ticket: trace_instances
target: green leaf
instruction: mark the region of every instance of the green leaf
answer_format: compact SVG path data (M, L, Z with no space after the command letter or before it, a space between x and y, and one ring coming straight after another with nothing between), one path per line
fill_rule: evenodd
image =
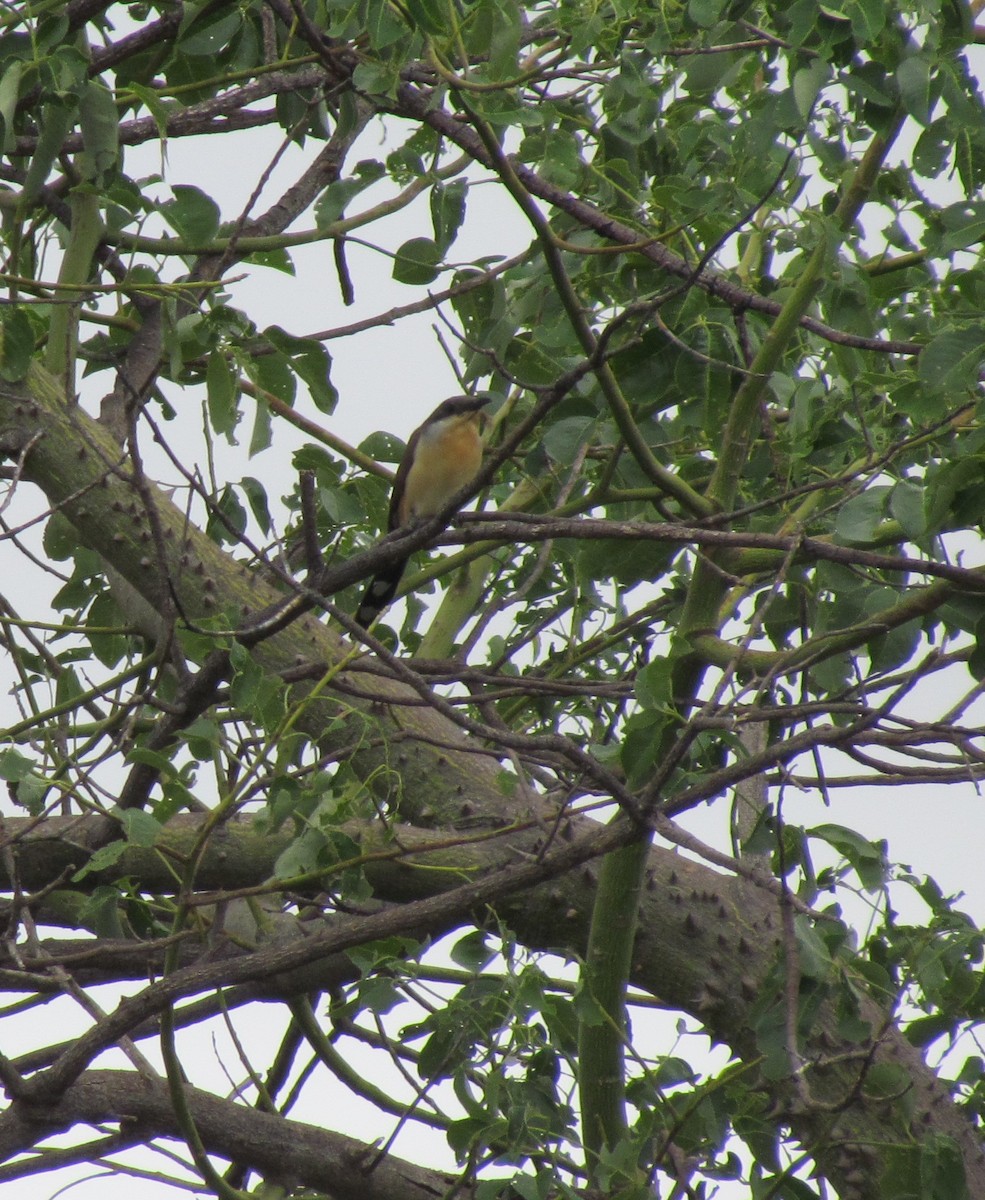
M961 527L967 523L977 523L985 506L985 462L980 455L975 454L952 462L946 461L929 473L927 492L927 529L934 532Z
M469 971L476 972L481 971L491 960L494 956L487 943L487 934L481 930L473 930L456 940L450 950L450 955L453 961L458 965Z
M243 15L236 6L231 9L225 5L220 5L217 11L206 4L198 15L189 5L177 44L182 54L192 57L214 57L226 48L243 23ZM187 14L193 14L189 21Z
M914 619L880 633L866 644L874 670L883 671L900 666L911 661L919 643L922 630L920 619Z
M25 65L21 60L4 60L0 72L0 133L2 133L2 149L5 154L9 154L16 144L16 135L14 121L19 97L21 80L25 70Z
M119 625L120 613L115 601L107 590L95 597L86 616L86 631L96 657L104 666L112 668L118 664L126 652L128 641L122 634L103 632L106 628Z
M155 845L162 831L162 826L150 813L140 809L128 809L115 812L123 826L126 839L130 844L149 849Z
M358 163L351 174L347 178L333 182L323 191L315 205L315 220L318 229L325 229L337 221L343 214L351 199L352 199L385 175L385 167L378 160L363 160Z
M599 538L579 541L575 553L579 580L588 583L607 578L624 585L659 580L665 573L677 548L656 541L635 543L627 539L612 540Z
M244 476L241 480L241 486L245 494L254 518L264 535L270 535L272 523L266 490L258 479L251 476Z
M535 1178L524 1174L514 1173L509 1179L499 1178L481 1181L476 1188L474 1200L500 1200L505 1195L515 1194L523 1200L547 1200L551 1193L545 1173Z
M400 80L399 71L395 63L365 61L360 62L353 73L352 82L354 88L369 95L391 96Z
M948 122L938 119L930 124L920 135L913 150L912 163L914 170L924 178L934 179L940 175L951 151L951 147L948 137Z
M84 690L81 685L76 670L69 664L63 663L63 668L58 677L55 696L57 704L62 705L76 700L82 695Z
M496 780L496 786L501 795L508 798L516 796L519 785L519 780L516 774L511 771L501 770L497 773Z
M392 46L398 42L407 42L407 23L398 14L399 10L388 0L371 0L364 27L370 45L377 51Z
M806 120L814 106L820 91L830 79L832 74L830 66L822 60L816 58L808 65L796 71L793 79L792 88L795 101L800 116Z
M243 262L279 271L287 275L296 276L296 270L293 258L286 248L276 248L265 250L255 250L245 257Z
M924 507L924 489L908 481L901 481L892 490L889 503L889 511L892 517L897 520L908 538L917 539L928 530Z
M954 1019L942 1014L935 1015L919 1018L910 1022L905 1028L905 1036L911 1044L921 1049L926 1047L939 1038L953 1032Z
M687 7L689 17L700 27L710 28L720 20L728 0L689 0Z
M359 445L360 451L383 463L399 463L406 448L405 443L400 439L387 431L377 431L366 437Z
M230 684L230 698L236 707L263 727L269 729L277 725L284 713L284 686L278 678L265 671L246 649L236 644L230 653L236 670Z
M79 882L89 875L107 870L116 865L127 849L127 843L122 840L117 840L99 848L82 868L75 873L72 878L72 882Z
M12 787L12 797L17 805L23 808L32 816L37 816L43 812L51 787L48 781L42 776L33 772Z
M86 178L96 181L103 181L117 167L119 156L119 140L118 113L112 92L97 80L90 80L79 100L80 128L84 145L83 168Z
M237 444L233 434L241 415L238 406L239 391L235 374L231 369L225 355L217 351L209 355L206 371L207 400L210 423L217 434L223 435L232 446Z
M443 258L451 246L465 218L468 184L466 180L456 180L446 185L440 182L435 183L431 189L430 198L431 217L435 243Z
M985 238L985 201L974 201L970 200L953 204L942 209L938 217L946 232L941 248L946 251L957 250L980 244Z
M121 919L121 893L118 887L103 885L95 888L82 906L79 917L80 923L90 928L99 937L117 939L127 938L128 934ZM112 865L125 848L124 843L116 841L104 849L112 849L115 856L103 865ZM87 873L85 869L75 878L80 878Z
M403 6L410 18L414 27L427 34L443 35L449 32L449 23L454 20L455 9L442 0L403 0Z
M928 389L957 393L956 399L960 399L977 387L982 360L982 348L985 341L985 324L977 323L971 326L946 329L935 337L921 352L918 365L920 379Z
M873 541L878 527L885 518L891 489L887 486L877 485L870 488L846 502L838 514L835 527L836 536L840 542L857 545L864 545Z
M826 841L848 860L856 870L863 885L867 890L874 891L885 885L889 867L884 843L867 840L855 831L843 826L829 823L811 828L806 831L809 836Z
M863 46L874 40L884 29L886 18L886 7L882 0L843 0L841 7L852 23L854 35Z
M583 448L589 433L597 423L595 416L577 416L559 420L551 424L543 434L542 443L549 457L556 463L562 466L571 466Z
M324 346L316 340L294 337L277 326L271 326L264 331L264 335L280 353L283 362L307 385L309 393L317 408L323 413L333 413L339 396L331 381L332 360Z
M61 561L70 558L78 547L78 538L73 527L61 513L55 511L47 523L44 533L44 548L49 557Z
M670 659L657 659L641 668L637 675L635 685L636 698L644 708L668 712L672 707L673 697L673 674Z
M259 386L287 404L293 406L297 388L297 378L289 355L275 350L274 353L258 354L244 364L249 375Z
M63 143L77 114L77 103L74 96L65 100L59 100L44 105L41 115L40 134L26 175L21 195L21 202L26 209L35 202L53 166L62 150Z
M220 225L220 211L214 200L199 188L191 185L175 185L172 189L174 198L162 205L161 211L178 234L193 247L205 247L217 236Z
M463 29L468 49L484 58L483 66L479 69L483 78L491 82L515 78L518 72L518 56L523 30L520 7L512 0L476 0L469 6L469 20Z
M176 774L178 769L168 756L145 746L138 745L132 747L127 754L127 761L133 763L139 763L153 767L159 773L166 776Z
M315 830L307 830L302 836L294 840L278 857L274 865L273 874L275 879L288 879L326 869L331 864L325 853L327 842L323 834Z
M968 669L974 678L980 681L985 679L985 616L976 625L974 630L975 638L975 646L967 662Z
M16 749L8 749L0 752L0 778L8 782L18 782L25 779L33 773L34 767L33 762Z
M420 237L405 242L396 252L392 275L395 280L402 283L416 285L425 285L433 281L438 275L438 265L442 259L442 254L437 244L431 239Z
M221 744L221 731L219 725L213 720L205 718L199 718L184 731L184 737L190 753L197 759L201 761L211 761L215 756Z
M946 1134L934 1133L922 1140L920 1159L920 1200L968 1200L969 1195L961 1151L956 1142Z
M912 117L922 125L926 126L929 122L931 105L930 100L930 65L922 55L912 55L903 60L897 69L896 76L904 106Z
M0 377L9 382L15 382L25 378L33 358L35 347L35 339L33 327L29 318L23 310L15 306L5 306L0 309Z
M638 787L646 780L665 751L664 739L669 722L672 718L665 712L656 710L646 710L632 714L626 724L619 757L631 787Z
M906 1069L898 1063L882 1060L870 1064L862 1081L863 1091L866 1096L876 1099L891 1100L899 1103L906 1094L912 1092L912 1080Z
M325 229L335 223L342 215L351 198L359 194L365 186L360 180L350 178L335 181L329 185L317 200L314 210L316 226L320 229Z
M796 914L794 920L794 929L796 939L799 965L802 976L820 981L828 980L833 976L834 964L829 950L818 930L811 921L801 914Z
M154 121L157 128L159 139L163 149L167 142L167 124L169 116L177 107L174 101L162 99L158 91L132 80L126 84L126 91L130 92L139 100L142 107L146 109Z

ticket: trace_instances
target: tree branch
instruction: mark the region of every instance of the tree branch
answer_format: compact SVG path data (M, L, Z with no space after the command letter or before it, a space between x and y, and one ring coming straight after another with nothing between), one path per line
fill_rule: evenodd
M346 1136L265 1112L186 1086L184 1091L189 1110L208 1152L256 1170L268 1181L291 1189L299 1184L307 1188L322 1189L340 1200L433 1200L456 1186L456 1195L471 1196L471 1189L462 1190L453 1176L421 1168L391 1155L377 1161L371 1146ZM17 1103L0 1115L0 1161L28 1151L39 1141L79 1123L96 1125L108 1122L137 1123L144 1137L182 1137L165 1084L120 1071L88 1071L49 1106L38 1107Z

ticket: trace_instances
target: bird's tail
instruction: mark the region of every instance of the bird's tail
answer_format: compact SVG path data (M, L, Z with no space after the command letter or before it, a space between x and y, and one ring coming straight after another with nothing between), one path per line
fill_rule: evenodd
M408 558L397 561L378 572L369 582L355 615L356 622L363 628L368 628L376 618L393 600L407 565Z

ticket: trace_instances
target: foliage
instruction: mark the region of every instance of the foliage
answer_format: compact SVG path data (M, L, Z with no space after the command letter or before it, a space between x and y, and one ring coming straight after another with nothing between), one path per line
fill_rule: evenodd
M972 785L985 774L980 728L985 582L975 567L985 511L981 398L985 113L974 73L978 3L809 3L454 0L256 0L117 4L34 0L0 13L0 204L7 299L0 311L0 447L5 457L4 535L21 566L0 614L13 689L1 742L6 1018L33 1015L23 1051L4 1038L1 1180L92 1162L226 1197L264 1188L363 1196L745 1195L956 1198L984 1194L982 1059L967 1049L983 1016L981 931L919 864L907 871L822 802L862 786ZM429 312L457 352L434 397L482 390L493 401L478 515L421 525L377 545L405 413L356 448L338 436L339 415L360 402L335 379L330 347ZM364 247L385 258L403 302L343 324L330 288L264 329L236 283L333 261L339 298L367 305ZM223 158L250 199L239 209L171 169L168 149L189 137ZM365 634L350 619L372 572L415 550L406 599ZM229 1046L222 1079L202 1058L207 1033ZM700 804L715 820L705 845L687 821ZM349 1095L368 1105L370 1132L342 1108ZM680 1024L654 1020L651 1003L676 1011ZM695 1032L728 1050L709 1059ZM36 1020L48 1001L65 1027Z

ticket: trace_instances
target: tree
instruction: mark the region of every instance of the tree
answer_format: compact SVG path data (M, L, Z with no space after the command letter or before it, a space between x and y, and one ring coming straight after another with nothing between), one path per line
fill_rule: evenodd
M3 1039L2 1181L87 1162L185 1180L178 1162L146 1154L169 1138L203 1190L227 1198L258 1187L363 1197L731 1194L868 1198L985 1196L982 1059L964 1049L983 1015L980 931L931 877L894 868L884 846L829 818L824 799L867 783L901 789L981 780L982 572L959 561L977 551L985 506L980 392L985 114L970 65L978 3L667 4L287 0L127 4L7 4L0 21L4 274L0 400L5 536L33 587L25 615L3 600L3 640L15 685L0 763L11 796L3 826L6 1021L28 1009L42 1035L19 1054ZM422 311L434 314L451 355L444 394L485 389L494 403L478 513L440 516L379 541L396 442L382 433L353 448L331 431L337 399L327 345ZM235 300L236 277L283 271L331 246L339 299L360 291L354 245L387 255L408 300L357 324L258 326ZM251 202L238 213L166 168L168 146L197 137L250 177ZM365 634L350 619L366 578L412 552L406 603ZM721 1066L701 1065L642 1016L651 999L729 1050ZM475 202L492 186L512 208L527 245L511 259ZM213 1079L195 1037L227 1030L237 1078ZM420 1129L448 1142L447 1158L393 1148L390 1132ZM167 182L129 175L130 147L159 145ZM340 1109L354 1093L378 1114L360 1140ZM301 165L272 201L263 190L280 160ZM809 789L811 820L787 820L791 788ZM699 804L718 819L709 845L687 823ZM266 464L299 431L290 478ZM925 905L926 921L900 919L904 891ZM259 128L281 132L271 159L256 152ZM50 1001L83 1027L39 1019ZM206 415L202 447L189 438L192 411Z

